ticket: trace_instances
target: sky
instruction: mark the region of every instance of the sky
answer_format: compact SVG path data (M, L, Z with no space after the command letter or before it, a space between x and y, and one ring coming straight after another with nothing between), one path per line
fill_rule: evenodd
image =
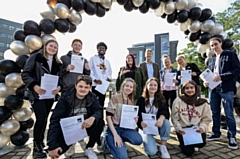
M124 8L115 1L112 5L110 11L106 12L104 17L100 18L94 15L92 16L82 13L82 23L77 26L77 30L73 33L67 33L63 34L58 32L51 34L55 36L59 44L59 56L66 54L71 48L71 43L73 39L78 38L83 41L83 48L82 52L84 57L88 59L97 53L96 46L98 42L102 41L106 43L108 47L106 54L106 58L110 60L113 71L113 78L117 78L118 69L125 64L125 56L129 53L127 49L134 44L146 42L154 42L154 34L157 34L169 32L170 40L178 40L178 52L187 46L188 40L184 39L185 35L180 29L180 25L170 24L164 19L155 15L154 10L150 9L148 13L143 14L138 10L134 10L130 12L125 11ZM8 0L0 5L0 18L6 19L20 23L23 23L28 20L32 20L38 23L43 19L40 14L42 12L46 10L47 4L46 5L47 0ZM235 0L198 0L198 3L202 4L203 8L210 8L214 14L218 12L222 12L230 6Z

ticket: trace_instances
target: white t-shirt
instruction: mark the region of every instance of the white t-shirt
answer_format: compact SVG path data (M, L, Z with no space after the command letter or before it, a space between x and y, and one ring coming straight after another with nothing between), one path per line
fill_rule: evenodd
M154 97L150 97L152 98L149 98L150 106L146 107L148 106L145 106L146 113L151 114L155 114L156 115L158 111L158 108L153 105L153 103Z
M217 75L219 75L219 64L220 60L219 62L220 56L221 55L217 55L216 58L214 69L214 73Z

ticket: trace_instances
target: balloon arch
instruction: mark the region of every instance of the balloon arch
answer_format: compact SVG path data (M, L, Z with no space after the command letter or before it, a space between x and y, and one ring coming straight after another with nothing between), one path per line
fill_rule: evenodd
M17 30L14 34L14 40L10 45L10 49L5 51L4 56L4 60L0 60L0 149L6 146L11 141L13 145L22 146L28 141L29 137L27 130L33 126L34 122L31 117L32 115L31 105L27 100L23 99L24 93L24 84L20 76L21 70L24 66L26 61L31 53L36 52L41 49L44 43L49 40L55 38L52 34L56 30L62 33L72 33L76 31L78 25L82 22L82 18L81 14L85 12L87 14L102 17L110 10L113 0L47 0L48 9L40 13L43 19L39 23L29 20L24 22L23 26L23 30ZM197 51L203 55L206 59L210 58L213 54L209 48L209 39L214 36L220 37L223 41L223 49L228 49L234 51L236 51L232 40L227 38L227 34L223 29L223 25L215 23L215 18L212 13L212 10L208 8L203 9L203 5L196 0L117 0L118 4L123 6L126 11L138 10L143 14L148 12L150 8L154 10L156 16L166 19L168 23L179 23L181 32L188 36L189 41L194 42L197 46ZM11 59L13 54L16 59Z

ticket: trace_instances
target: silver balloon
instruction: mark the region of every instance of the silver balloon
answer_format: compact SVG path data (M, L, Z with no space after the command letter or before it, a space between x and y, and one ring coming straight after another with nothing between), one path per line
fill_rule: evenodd
M182 23L180 23L180 30L182 31L186 31L190 25L191 23L191 19L188 19L186 22Z
M8 59L11 60L16 61L16 60L18 56L19 55L14 54L11 50L12 49L9 49L5 51L3 55L4 59Z
M196 7L197 3L197 0L188 0L188 4L186 8L186 10L190 11L192 8Z
M30 101L28 100L23 100L24 102L22 107L20 108L31 108L32 107Z
M17 40L13 41L10 45L10 47L11 51L17 55L20 55L18 56L29 54L30 52L29 48L26 46L24 42Z
M210 49L209 48L206 52L206 54L208 58L212 58L212 57L215 53Z
M176 0L175 6L177 10L184 10L188 5L188 0Z
M0 106L4 106L4 102L5 98L1 98L0 96Z
M110 8L112 4L112 0L100 0L100 2L99 2L104 8L109 9Z
M5 78L5 82L7 86L14 88L18 88L24 84L21 77L20 73L12 73L8 74Z
M200 53L205 53L207 50L208 49L210 48L208 44L199 44L197 47L197 51Z
M42 41L43 45L48 41L51 40L56 40L56 38L52 35L49 34L45 34L41 36Z
M223 31L223 27L222 24L215 24L212 29L212 30L209 31L209 33L213 36L219 34Z
M47 4L46 10L40 13L41 16L45 19L51 19L53 22L55 19L55 14L54 10L51 6Z
M189 27L188 28L188 29L191 33L195 33L199 31L201 26L201 24L199 20L194 20L196 21L193 21Z
M0 127L0 130L3 135L10 136L14 134L20 129L20 125L19 121L18 121L14 119L9 119L5 121L4 121Z
M228 35L225 31L223 31L219 34L221 35L225 38L223 39L226 39Z
M70 13L68 18L71 23L75 25L79 25L82 21L82 17L80 13L75 11L76 10L72 9L71 8Z
M205 20L201 25L201 30L204 32L208 32L212 29L215 24L214 21L210 20Z
M13 112L13 116L16 120L21 121L26 121L30 118L31 118L33 112L32 111L30 108L19 108L21 109L17 109L17 110Z
M57 4L54 8L55 13L59 18L66 19L68 18L70 10L69 9L65 4L61 3L57 3Z
M171 0L167 2L165 6L165 13L168 14L172 14L175 10L175 5L173 1Z
M41 48L42 46L42 40L39 36L33 35L29 35L25 38L25 42L26 46L32 50L37 50Z
M5 147L10 140L10 136L3 135L0 131L0 149Z
M161 2L158 8L154 10L156 16L160 17L164 14L165 10L165 5L167 5L163 2Z
M5 83L0 83L0 97L5 98L9 96L10 95L14 95L15 93L15 89L6 85Z
M135 7L140 7L144 2L144 0L132 0L133 3Z
M200 7L198 8L203 9L203 5L200 3L198 3L197 2L196 7Z

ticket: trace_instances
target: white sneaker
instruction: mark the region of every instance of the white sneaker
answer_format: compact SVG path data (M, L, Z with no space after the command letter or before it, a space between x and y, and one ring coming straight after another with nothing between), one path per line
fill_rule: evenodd
M85 151L85 156L89 157L87 158L90 159L98 159L98 158L94 151L93 152L93 148L87 148Z
M198 152L199 150L199 148L198 147L194 147L195 152Z
M168 159L170 158L170 156L168 152L167 147L164 145L160 145L160 149L159 147L161 154L161 158Z
M74 155L75 153L75 145L77 144L74 144L70 146L70 147L64 154L66 157L70 157Z

